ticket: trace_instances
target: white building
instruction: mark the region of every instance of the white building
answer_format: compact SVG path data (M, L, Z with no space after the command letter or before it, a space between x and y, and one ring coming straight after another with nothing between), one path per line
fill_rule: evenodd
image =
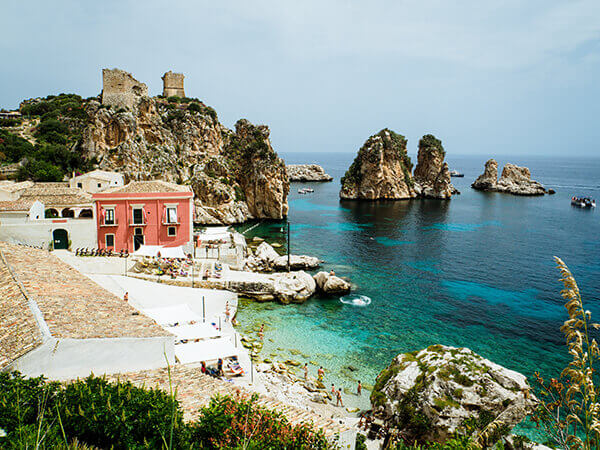
M17 370L28 376L44 375L51 379L65 380L95 374L114 373L163 367L174 362L174 337L149 318L136 313L135 309L47 251L0 242L0 363L0 370L6 371Z
M36 183L27 182L0 185L0 241L19 243L47 248L52 244L53 248L59 249L76 248L94 248L97 244L97 236L91 195L84 192L80 189L71 188L65 183Z
M122 174L118 173L99 170L95 170L90 172L76 176L73 176L69 181L69 186L72 188L77 188L82 189L86 192L91 194L103 191L109 188L123 186L124 184L124 178Z

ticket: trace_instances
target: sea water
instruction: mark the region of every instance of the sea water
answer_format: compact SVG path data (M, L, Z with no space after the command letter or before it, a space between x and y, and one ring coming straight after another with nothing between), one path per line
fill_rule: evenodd
M499 364L522 373L532 381L536 370L545 376L557 376L568 361L563 337L559 329L566 316L553 256L560 256L569 266L577 279L587 309L600 321L600 211L578 209L570 206L571 195L590 195L600 200L600 159L498 158L500 171L506 161L529 167L533 178L558 191L554 196L528 197L473 191L469 185L482 171L486 157L448 157L450 168L464 172L465 178L453 178L453 183L462 193L449 201L419 199L402 201L358 202L338 200L339 180L352 161L354 154L304 154L281 154L287 163L319 163L336 179L329 183L291 183L289 199L290 242L292 253L314 255L324 260L323 269L350 279L354 285L352 296L345 299L316 297L301 305L243 302L238 317L248 332L265 322L265 343L261 358L308 362L312 376L321 364L326 370L326 383L343 389L345 404L369 408L368 391L360 397L354 394L359 379L368 389L380 371L399 353L421 349L433 344L467 347ZM250 239L256 235L286 247L286 222L262 222L245 235ZM541 438L527 422L519 430L537 439ZM310 185L316 192L302 196L297 189ZM364 302L347 301L363 296ZM242 225L241 232L251 225Z

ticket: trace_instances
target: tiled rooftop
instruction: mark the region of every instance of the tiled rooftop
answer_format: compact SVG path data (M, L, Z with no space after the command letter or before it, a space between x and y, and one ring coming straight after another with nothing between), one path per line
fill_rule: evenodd
M180 185L159 180L155 180L151 181L133 181L124 186L111 188L102 192L102 194L111 193L155 193L188 192L192 192L191 187L186 185Z
M0 249L16 277L23 285L29 298L34 300L40 309L53 337L60 338L103 338L167 336L170 335L151 319L143 315L134 314L135 310L131 306L56 257L45 251L1 242ZM6 303L16 304L19 300L11 295Z
M226 395L235 395L239 394L246 397L250 397L252 393L237 386L230 382L221 380L202 374L200 368L176 365L171 368L170 378L173 388L177 390L177 397L184 412L184 420L193 420L197 418L199 409L209 403L210 399L217 394ZM348 429L346 426L312 412L288 405L265 396L258 395L258 404L266 408L279 411L284 414L291 423L296 425L305 422L311 422L318 428L322 428L327 436L331 436ZM108 381L131 381L135 386L156 387L168 392L170 388L168 371L166 368L106 376Z
M24 200L20 199L15 201L0 201L0 211L29 211L35 200L31 199Z
M44 204L46 208L54 206L87 205L91 206L92 202L91 195L78 188L73 188L69 187L68 183L60 182L46 182L42 183L36 183L32 186L24 190L21 195L19 201L33 201L38 200Z
M21 291L17 283L0 255L0 370L15 360L36 347L42 343L42 336L34 316L29 306L28 301Z

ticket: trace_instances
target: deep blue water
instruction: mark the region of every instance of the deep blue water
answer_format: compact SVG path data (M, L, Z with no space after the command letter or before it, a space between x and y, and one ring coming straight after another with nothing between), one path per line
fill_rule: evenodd
M533 178L556 190L557 195L540 197L520 197L497 193L483 193L472 190L469 185L482 171L486 157L447 156L450 167L465 173L465 178L453 178L454 185L463 193L449 201L429 200L411 200L390 202L340 202L338 196L340 178L352 161L354 154L305 154L281 154L287 163L320 163L335 179L330 183L311 183L315 194L299 195L296 190L306 184L293 182L289 198L292 253L316 255L325 261L324 268L350 278L356 286L355 293L370 297L373 301L365 308L344 304L337 299L313 299L302 305L246 304L239 313L242 324L268 323L264 356L271 355L316 362L329 369L328 380L353 391L357 379L369 385L397 353L417 350L436 343L468 347L493 361L531 377L534 371L556 376L567 362L564 340L558 328L567 317L559 293L561 287L552 257L558 255L568 264L577 279L586 305L596 319L600 318L600 287L597 282L600 271L600 211L580 210L569 205L572 194L588 194L600 199L600 160L524 158L498 158L500 168L507 162L529 167ZM261 236L272 242L286 242L281 223L260 223L246 237ZM368 399L347 395L347 403L368 407ZM293 356L286 352L293 348L302 354ZM525 429L532 438L535 432Z

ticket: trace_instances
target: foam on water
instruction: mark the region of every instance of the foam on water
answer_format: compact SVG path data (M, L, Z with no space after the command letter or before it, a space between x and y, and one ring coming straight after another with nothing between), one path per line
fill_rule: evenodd
M360 307L364 307L370 305L372 300L368 296L362 295L347 295L349 296L344 296L340 298L340 302L344 304L349 305Z

